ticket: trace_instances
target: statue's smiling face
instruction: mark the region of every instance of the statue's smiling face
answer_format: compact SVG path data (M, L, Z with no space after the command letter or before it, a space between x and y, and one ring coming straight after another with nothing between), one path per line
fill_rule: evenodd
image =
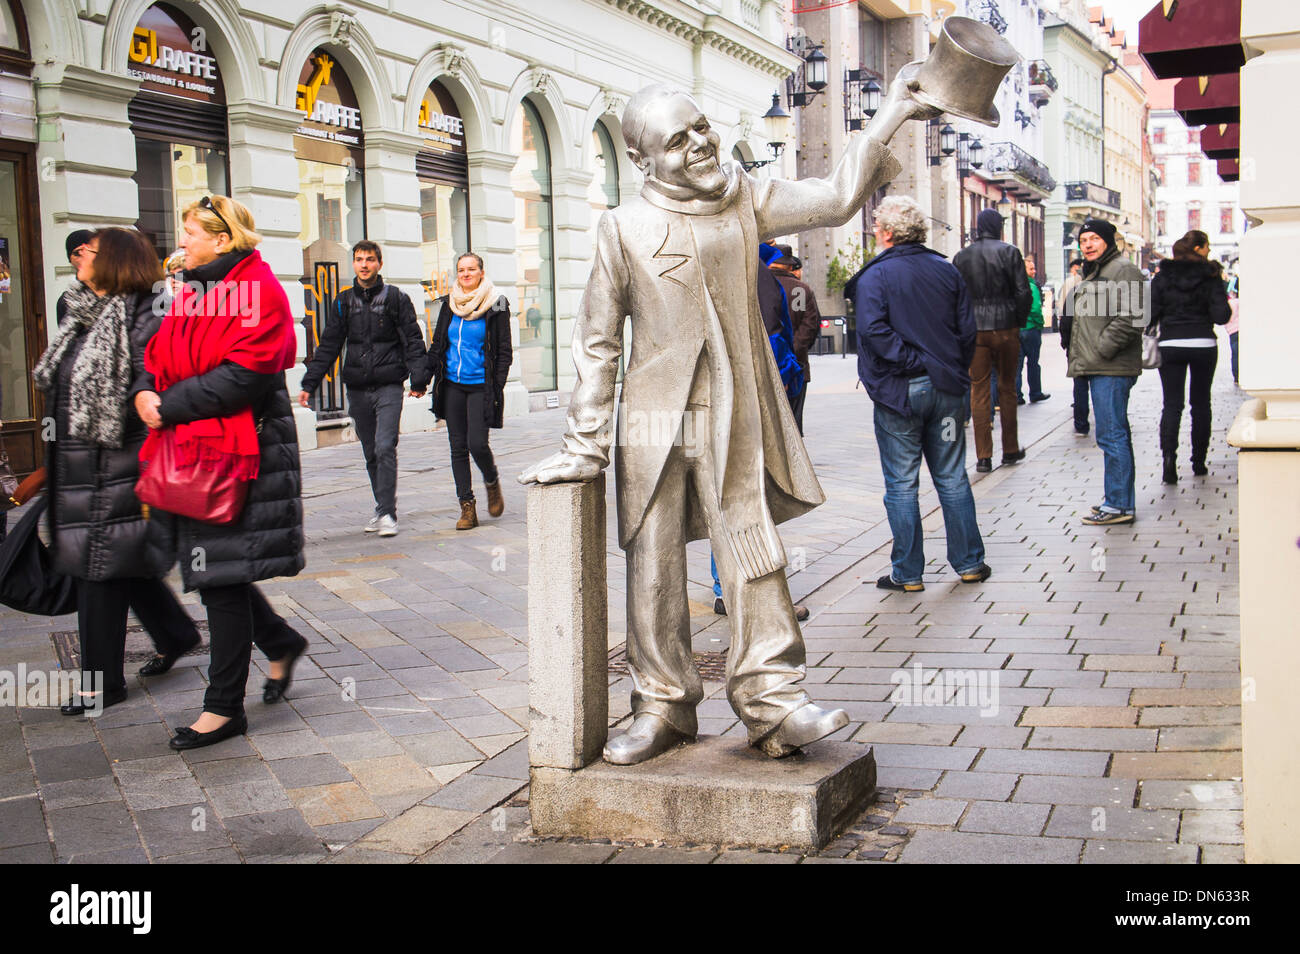
M641 159L638 163L647 176L685 193L708 195L718 193L726 187L726 180L719 163L720 139L696 104L686 95L677 95L651 103L641 139Z

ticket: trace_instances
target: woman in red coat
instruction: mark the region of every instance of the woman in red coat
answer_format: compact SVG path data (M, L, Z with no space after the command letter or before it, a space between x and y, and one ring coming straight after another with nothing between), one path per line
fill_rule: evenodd
M170 428L181 476L215 470L248 481L247 498L238 517L229 523L213 524L167 512L165 489L151 524L160 529L161 545L179 559L186 590L197 589L210 617L211 662L203 712L191 726L179 729L170 744L173 749L198 748L247 731L243 695L254 642L272 662L262 701L278 702L289 685L293 664L307 647L307 640L284 622L253 584L259 580L296 574L304 566L300 472L296 433L283 372L294 364L296 338L285 292L254 246L260 241L250 212L238 202L218 195L193 204L184 211L185 281L144 358L150 379L136 397L136 408L152 432L141 453L142 468L158 454L163 428Z

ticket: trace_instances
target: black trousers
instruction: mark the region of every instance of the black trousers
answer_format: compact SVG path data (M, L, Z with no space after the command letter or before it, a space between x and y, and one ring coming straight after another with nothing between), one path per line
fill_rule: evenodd
M83 674L100 674L89 678L83 675L83 691L113 691L125 688L124 657L128 607L153 639L157 652L164 654L183 652L197 644L200 638L197 628L166 583L156 579L129 578L97 582L81 580L77 582L78 624Z
M458 498L461 502L474 499L469 459L471 455L482 473L485 484L494 484L500 479L489 443L489 430L485 417L485 404L487 393L482 385L462 385L448 380L444 386L444 410L451 453L452 470Z
M253 643L272 661L278 660L306 645L307 641L275 613L261 592L252 583L200 589L200 597L208 612L210 643L209 686L205 695L204 710L221 716L238 717L242 712Z
M1191 457L1194 462L1203 463L1207 455L1211 432L1211 387L1218 357L1218 348L1162 346L1159 372L1163 391L1163 406L1160 425L1161 453L1173 454L1177 451L1184 401L1184 390L1190 373L1190 383L1188 399L1191 411Z

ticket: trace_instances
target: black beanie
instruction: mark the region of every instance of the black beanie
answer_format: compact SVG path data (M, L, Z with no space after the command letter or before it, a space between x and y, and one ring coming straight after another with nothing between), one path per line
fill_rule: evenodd
M1116 244L1116 228L1111 222L1091 217L1085 220L1079 231L1080 239L1084 233L1091 232L1101 237L1109 248L1114 248Z
M67 256L70 262L74 252L82 246L88 243L94 234L91 230L83 229L78 229L69 234L65 241L65 249Z

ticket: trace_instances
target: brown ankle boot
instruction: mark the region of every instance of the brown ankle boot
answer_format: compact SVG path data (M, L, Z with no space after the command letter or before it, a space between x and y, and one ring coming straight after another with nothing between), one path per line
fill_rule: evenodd
M461 501L461 516L456 525L456 530L468 530L478 527L478 522L475 499Z
M489 515L495 518L500 516L504 511L504 500L501 491L500 481L486 485L488 500L488 511Z

